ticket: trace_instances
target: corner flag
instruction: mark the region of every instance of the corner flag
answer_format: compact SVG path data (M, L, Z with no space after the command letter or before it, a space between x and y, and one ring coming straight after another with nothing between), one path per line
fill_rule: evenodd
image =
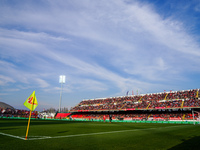
M35 91L33 91L33 92L27 99L24 103L24 107L25 106L31 110L32 111L36 110L35 109L38 105L38 103L35 95ZM33 104L33 105L32 106L32 104Z
M35 110L35 109L38 105L37 100L35 95L35 91L33 91L33 92L24 103L24 107L25 106L30 109L29 118L27 129L26 134L25 140L27 140L27 139L29 128L31 116L31 112Z

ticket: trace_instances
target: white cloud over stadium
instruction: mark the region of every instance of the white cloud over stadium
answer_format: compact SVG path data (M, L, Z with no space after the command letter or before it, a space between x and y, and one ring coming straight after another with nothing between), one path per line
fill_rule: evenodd
M58 107L59 99L60 85L58 81L61 74L66 75L66 82L63 93L62 106L67 107L75 106L83 99L92 99L102 97L120 96L125 95L127 91L143 93L148 93L163 92L163 90L183 90L199 88L200 82L199 76L200 52L200 33L198 28L199 24L199 9L200 2L195 1L191 1L187 3L182 3L178 1L171 1L158 3L146 0L136 0L132 1L126 0L100 0L98 1L86 0L81 1L77 0L40 1L39 3L35 1L8 1L4 0L0 2L0 65L0 100L18 108L24 108L23 103L28 96L35 90L39 105L38 109L53 107Z

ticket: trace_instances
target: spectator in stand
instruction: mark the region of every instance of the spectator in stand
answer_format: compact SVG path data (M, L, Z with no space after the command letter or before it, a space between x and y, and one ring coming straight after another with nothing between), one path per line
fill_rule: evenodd
M130 96L118 97L102 99L92 100L85 100L81 102L75 107L70 110L72 111L84 111L105 110L109 110L107 111L114 110L125 110L130 109L128 110L141 109L157 109L161 108L168 109L172 108L193 107L200 107L200 102L197 97L197 90L190 90L186 91L180 91L174 92L170 91L169 93L163 92L165 93L147 94L142 96L140 95L134 96Z
M103 117L104 123L106 119L106 118L105 114Z

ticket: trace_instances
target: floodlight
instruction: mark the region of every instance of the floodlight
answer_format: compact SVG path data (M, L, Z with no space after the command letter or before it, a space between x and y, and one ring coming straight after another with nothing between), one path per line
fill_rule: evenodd
M65 75L60 75L59 82L60 83L65 83L65 79L66 79Z
M59 79L59 83L61 83L61 88L60 95L59 108L59 113L61 110L61 106L62 92L62 88L63 90L62 84L65 83L66 77L65 79L65 75L60 75Z

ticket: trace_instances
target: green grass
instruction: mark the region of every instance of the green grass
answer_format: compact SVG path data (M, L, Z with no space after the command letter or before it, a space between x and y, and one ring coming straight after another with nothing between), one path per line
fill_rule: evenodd
M90 149L94 150L107 149L111 150L114 149L153 149L151 150L160 149L169 149L173 150L182 149L200 149L200 125L170 124L165 124L143 123L126 123L114 122L115 123L94 122L64 121L60 120L31 120L30 128L28 138L28 140L23 140L25 137L28 120L0 119L0 149L9 150L25 149L29 150L34 149L71 149L75 150L80 149ZM1 134L7 134L11 136L3 135ZM10 137L12 136L17 136L18 137Z

